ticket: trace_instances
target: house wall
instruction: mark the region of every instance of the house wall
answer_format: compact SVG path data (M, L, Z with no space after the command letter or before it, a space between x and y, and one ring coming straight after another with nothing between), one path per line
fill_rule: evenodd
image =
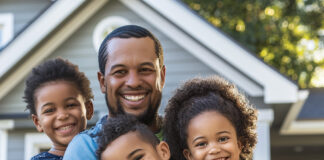
M35 17L43 10L49 5L52 3L51 0L0 0L0 14L3 13L12 13L14 16L14 35L22 29Z

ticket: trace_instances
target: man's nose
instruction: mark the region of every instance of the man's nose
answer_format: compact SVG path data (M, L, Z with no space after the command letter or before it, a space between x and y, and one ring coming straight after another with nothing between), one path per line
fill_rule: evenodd
M140 86L141 84L141 80L140 76L137 72L133 71L134 72L129 72L129 75L127 76L126 85L131 88L136 88Z

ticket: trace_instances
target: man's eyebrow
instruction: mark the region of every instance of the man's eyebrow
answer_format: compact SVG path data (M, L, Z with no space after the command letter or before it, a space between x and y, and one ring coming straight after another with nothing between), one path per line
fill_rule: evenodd
M133 151L127 156L128 159L135 154L135 153L140 151L144 149L137 149Z
M118 64L111 66L110 70L112 70L119 67L127 67L125 65L121 64Z
M141 63L140 66L144 66L147 65L153 67L154 67L154 64L151 62L143 62L145 63Z

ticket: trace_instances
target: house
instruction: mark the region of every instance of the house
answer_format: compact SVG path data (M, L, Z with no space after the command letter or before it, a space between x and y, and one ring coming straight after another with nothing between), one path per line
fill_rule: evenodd
M40 151L48 149L51 145L49 139L42 133L37 132L25 109L25 105L22 99L24 87L24 80L33 67L46 60L59 56L66 58L79 66L81 71L84 71L90 80L94 95L95 117L89 122L89 126L93 125L99 118L108 112L104 98L100 91L96 73L98 69L97 57L96 52L104 34L121 25L130 24L135 24L146 27L155 34L161 42L164 50L165 62L167 69L165 86L163 90L163 97L159 113L163 115L163 110L176 87L185 80L199 75L202 76L214 74L220 75L237 85L239 89L247 95L250 101L259 110L258 131L258 143L254 156L254 160L287 159L323 159L322 151L324 147L323 125L321 116L313 116L314 105L307 102L315 92L308 90L300 90L296 84L259 59L231 38L198 16L179 1L167 0L162 1L148 0L59 0L55 1L35 0L1 0L0 8L0 55L0 160L28 159ZM316 105L315 109L320 109L320 104ZM316 102L321 102L317 98Z

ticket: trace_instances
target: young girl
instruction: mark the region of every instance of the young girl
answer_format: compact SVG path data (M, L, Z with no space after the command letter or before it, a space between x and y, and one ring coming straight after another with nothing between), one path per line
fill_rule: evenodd
M77 66L66 60L59 58L49 60L34 68L26 81L26 86L23 99L27 104L27 108L30 112L33 121L38 131L43 132L50 138L53 144L52 148L47 152L40 153L32 158L32 160L46 159L57 160L62 159L66 148L73 137L86 128L87 120L90 120L93 114L93 105L91 99L93 99L93 95L90 86L90 82L86 77L83 72L80 72Z
M234 85L217 76L213 76L206 78L195 78L186 82L183 86L176 90L175 94L170 100L165 112L166 112L164 124L164 137L170 148L172 160L202 160L206 159L229 160L239 160L252 159L252 152L256 142L256 111L248 103L244 96L238 92Z

